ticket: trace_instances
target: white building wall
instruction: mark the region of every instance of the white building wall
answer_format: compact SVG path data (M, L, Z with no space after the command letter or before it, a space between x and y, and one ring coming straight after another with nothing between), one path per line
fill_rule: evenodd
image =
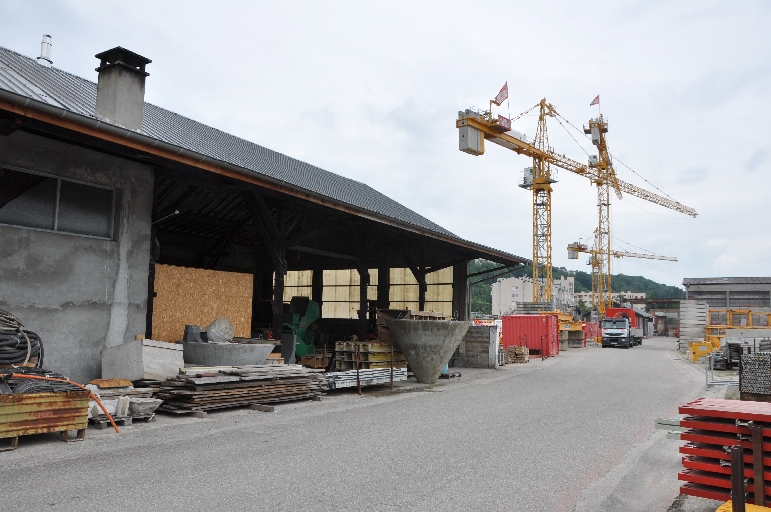
M520 278L513 277L500 280L492 284L491 313L495 316L500 316L510 310L516 310L518 303L527 302L533 302L533 287L532 280L528 278ZM564 304L570 307L575 306L576 302L574 298L574 287L575 285L573 277L569 277L559 280L554 280L553 295L560 304Z

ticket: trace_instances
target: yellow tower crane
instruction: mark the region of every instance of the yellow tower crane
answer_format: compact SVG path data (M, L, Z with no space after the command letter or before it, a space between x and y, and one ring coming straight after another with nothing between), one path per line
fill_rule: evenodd
M592 143L597 147L598 155L589 157L588 167L594 170L591 180L597 187L598 225L595 231L594 246L592 250L581 251L581 244L572 244L568 246L569 258L577 258L576 252L587 252L591 254L590 263L592 270L592 296L593 306L599 311L600 317L604 316L605 309L612 306L612 282L611 257L632 257L676 261L675 258L615 251L611 247L611 210L610 189L613 188L617 198L622 199L622 190L636 196L691 216L697 217L696 211L671 200L662 203L659 199L665 199L620 181L615 174L612 159L607 147L606 134L608 130L607 120L600 114L598 118L590 119L588 125L584 127L584 133L590 136Z
M597 231L595 231L595 247L590 249L587 245L579 242L572 243L568 245L568 259L578 259L578 253L588 253L590 257L586 264L591 265L592 271L592 306L597 307L600 312L600 316L604 315L605 308L610 307L609 303L600 303L596 293L595 282L595 273L599 272L602 267L600 262L601 256L599 252L596 248L598 244L596 240ZM609 255L616 258L626 257L657 260L677 262L678 261L676 257L658 255L649 253L638 253L623 251L611 250ZM609 291L610 300L612 300L612 295Z
M599 156L590 160L589 164L585 165L557 153L549 146L546 125L546 117L561 117L553 106L543 98L539 103L510 120L502 115L493 116L492 109L484 111L472 107L458 113L456 126L459 130L459 150L476 156L484 154L486 140L504 147L522 155L532 158L533 166L525 169L524 177L520 187L530 189L533 197L533 296L535 301L544 302L552 299L551 185L556 182L552 167L561 168L590 179L598 188L599 224L596 234L597 271L592 274L597 277L596 289L593 276L593 288L598 290L598 299L595 304L604 303L610 292L610 186L620 199L622 191L639 198L694 217L698 216L695 210L669 198L664 197L618 179L615 174L605 140L607 122L601 117L591 121L585 132L591 134L593 142L598 146ZM539 107L539 117L535 139L530 144L524 135L511 130L511 123Z

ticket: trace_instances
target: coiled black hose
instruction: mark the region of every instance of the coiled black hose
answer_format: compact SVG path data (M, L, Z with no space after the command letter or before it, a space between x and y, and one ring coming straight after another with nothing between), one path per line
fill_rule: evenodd
M81 388L72 384L54 381L43 381L35 379L27 379L23 378L24 374L36 377L50 377L67 380L60 374L33 367L16 367L14 368L6 368L0 369L0 394L9 393L36 393L51 392L74 391L81 391ZM18 377L10 377L15 374Z
M37 357L37 367L41 368L43 364L43 343L39 336L35 333L22 328L24 326L19 319L12 314L4 310L0 310L0 365L17 364L26 364L32 357Z

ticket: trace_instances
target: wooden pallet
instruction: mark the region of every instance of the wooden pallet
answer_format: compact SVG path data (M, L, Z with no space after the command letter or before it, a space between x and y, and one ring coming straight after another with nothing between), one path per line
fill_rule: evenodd
M119 426L131 426L134 421L144 422L147 423L156 421L154 412L153 414L144 416L135 416L113 417L114 422ZM106 417L99 416L95 417L89 418L89 428L104 429L114 428Z

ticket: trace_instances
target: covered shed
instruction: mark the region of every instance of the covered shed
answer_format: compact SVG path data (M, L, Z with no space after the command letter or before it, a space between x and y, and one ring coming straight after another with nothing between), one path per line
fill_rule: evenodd
M468 261L481 257L509 268L529 263L527 259L465 240L368 186L231 135L143 101L148 59L119 47L98 54L98 83L76 76L0 46L0 240L0 308L13 312L46 340L47 365L80 381L100 377L100 350L145 335L151 337L170 312L157 310L161 300L156 271L189 280L187 287L177 287L172 303L189 310L218 296L216 286L244 292L234 301L245 313L242 328L250 334L258 328L281 326L287 295L284 282L323 305L334 285L358 289L356 319L343 318L362 337L368 332L372 308L403 307L406 301L421 310L433 302L446 304L452 318L468 318ZM246 279L229 281L218 274L187 273L172 269L189 269L238 274ZM395 297L393 286L411 286L415 293ZM341 270L352 276L341 285ZM288 361L292 347L281 347Z

